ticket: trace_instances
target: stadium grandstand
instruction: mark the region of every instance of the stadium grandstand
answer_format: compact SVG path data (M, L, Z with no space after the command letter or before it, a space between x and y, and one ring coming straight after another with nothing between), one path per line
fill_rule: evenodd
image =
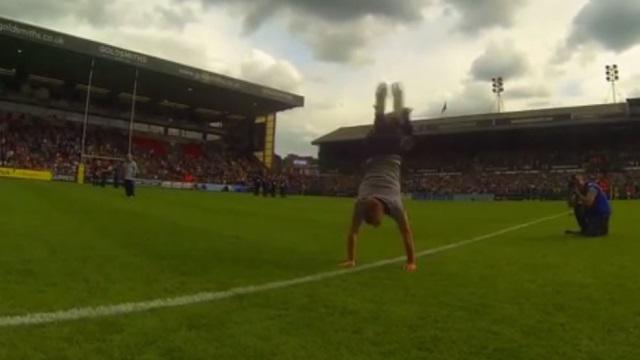
M420 199L564 199L567 191L567 180L571 174L585 171L598 179L612 199L638 199L640 179L640 145L637 140L640 133L640 99L629 99L623 103L595 105L413 120L417 144L405 159L404 191ZM353 195L356 191L358 165L363 162L362 143L370 130L370 125L340 128L314 141L319 148L319 163L323 173L341 175L325 179L325 184L321 186L326 192Z
M108 182L118 178L119 162L129 153L134 155L141 167L141 177L154 183L171 181L170 186L189 186L194 183L215 185L226 184L245 184L251 173L268 171L273 164L276 120L276 113L304 105L304 98L297 95L105 44L80 38L0 17L0 156L0 174L11 177L42 178L82 182L85 167L87 177L95 181Z

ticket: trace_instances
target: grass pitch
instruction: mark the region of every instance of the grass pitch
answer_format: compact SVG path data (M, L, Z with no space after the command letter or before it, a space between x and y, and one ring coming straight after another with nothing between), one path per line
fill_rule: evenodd
M570 215L420 259L417 273L407 275L397 264L306 284L201 304L111 317L23 327L0 328L0 359L476 359L640 359L640 202L615 202L610 237L599 239L582 239L562 236L563 229L575 227ZM331 271L344 255L344 237L351 211L352 200L296 197L285 199L255 198L250 195L201 193L140 188L138 198L130 200L116 190L66 184L0 180L0 317L89 306L118 304L254 285ZM544 202L498 203L407 203L419 251L469 239L567 210L563 204ZM379 230L365 229L359 243L360 264L402 255L402 246L396 230L389 221Z

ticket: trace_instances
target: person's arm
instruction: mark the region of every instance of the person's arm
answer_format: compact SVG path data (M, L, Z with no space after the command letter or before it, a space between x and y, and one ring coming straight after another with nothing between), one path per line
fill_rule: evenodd
M359 204L356 202L353 213L351 224L348 232L347 239L347 258L343 265L354 266L355 264L355 256L357 239L361 225L362 221L362 217L359 210Z
M576 191L577 196L579 199L581 203L587 207L591 207L595 201L596 198L598 193L597 190L594 189L590 187L586 195L582 195L579 191Z
M404 211L402 215L401 221L398 221L398 226L403 242L405 249L407 260L407 270L411 271L415 270L415 248L412 229L411 228L406 211Z

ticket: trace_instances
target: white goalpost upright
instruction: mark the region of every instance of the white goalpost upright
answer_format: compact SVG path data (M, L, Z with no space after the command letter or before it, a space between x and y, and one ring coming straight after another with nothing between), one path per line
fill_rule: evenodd
M80 162L77 171L77 183L82 184L85 182L87 160L92 159L112 161L123 161L125 157L110 156L106 156L99 154L87 154L87 131L89 120L89 114L95 66L95 59L92 57L90 66L85 99L84 113L82 131L81 145ZM127 154L132 154L133 136L135 117L137 95L138 79L139 71L136 67L134 77L131 101L131 110L128 129L128 141Z
M85 163L86 159L86 140L88 121L89 109L91 96L91 92L93 80L93 76L95 61L93 57L91 61L88 80L87 84L87 88L85 100L85 104L83 122L81 144L80 162L78 166L76 182L83 185L85 178L86 167Z
M135 72L133 88L131 110L129 126L128 149L127 154L132 155L132 146L133 128L135 117L136 104L137 96L138 74L138 68L136 68Z
M84 163L84 157L86 153L85 151L86 147L86 135L88 122L89 104L90 106L91 93L93 78L93 74L95 61L92 57L90 68L86 95L84 112L83 125L82 137L81 142L81 162Z

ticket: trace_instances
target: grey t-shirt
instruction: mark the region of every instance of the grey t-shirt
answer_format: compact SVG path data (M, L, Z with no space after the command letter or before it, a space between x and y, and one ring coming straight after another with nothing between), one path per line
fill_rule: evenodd
M358 191L358 199L356 205L355 215L357 220L361 222L364 216L364 209L360 206L361 200L376 198L383 202L385 206L385 213L396 221L400 225L405 224L405 213L402 201L400 174L402 158L398 155L381 155L369 159L366 164L365 174Z
M129 161L131 162L126 162L124 168L124 179L127 180L134 180L137 174L138 170L138 169L137 165L135 161Z

